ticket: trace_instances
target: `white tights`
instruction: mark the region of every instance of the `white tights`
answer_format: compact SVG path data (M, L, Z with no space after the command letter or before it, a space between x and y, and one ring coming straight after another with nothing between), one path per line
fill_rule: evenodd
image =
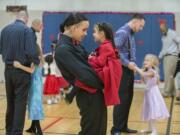
M152 132L151 135L157 135L156 124L155 120L152 120L148 122L148 126L149 130L153 131Z

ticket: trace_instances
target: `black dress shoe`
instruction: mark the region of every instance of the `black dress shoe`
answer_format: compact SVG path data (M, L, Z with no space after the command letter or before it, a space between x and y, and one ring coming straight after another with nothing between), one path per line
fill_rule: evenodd
M34 128L30 128L26 130L26 132L31 133L35 133L35 129Z
M126 129L121 130L121 132L128 133L137 133L137 130L133 130L133 129L126 128Z
M180 96L178 96L177 98L176 96L176 101L180 101Z
M41 130L37 131L39 130L36 130L35 135L43 135L43 134Z
M65 101L67 104L71 104L73 101L74 97L70 92L69 94L65 94Z

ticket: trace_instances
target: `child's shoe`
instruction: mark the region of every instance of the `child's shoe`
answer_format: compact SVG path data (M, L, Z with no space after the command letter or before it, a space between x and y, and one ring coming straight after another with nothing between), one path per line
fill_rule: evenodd
M52 101L53 104L57 104L58 102L59 101L55 98L53 98Z
M56 98L59 102L61 99L61 95L57 95Z
M48 99L47 102L48 105L51 105L52 104L52 100L50 99Z
M178 96L177 98L176 96L176 101L180 101L180 96Z
M153 132L149 135L158 135L156 130L155 131L151 131Z
M180 105L180 96L176 97L175 103L176 105Z

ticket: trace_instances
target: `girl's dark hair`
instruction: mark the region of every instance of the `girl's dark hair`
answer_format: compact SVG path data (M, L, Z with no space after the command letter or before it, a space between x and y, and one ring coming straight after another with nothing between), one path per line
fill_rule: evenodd
M49 54L50 55L45 56L45 62L47 62L49 66L53 61L53 55Z
M103 31L105 35L105 37L106 39L112 42L113 49L114 48L116 48L114 40L114 35L112 27L110 24L104 22L102 23L98 23L96 24L99 31Z
M83 14L77 13L70 13L69 15L65 20L60 26L60 31L63 33L65 29L65 27L67 27L71 26L75 24L77 24L83 21L88 21L88 20Z
M111 41L112 45L113 49L114 48L117 58L120 58L118 50L115 45L114 39L114 35L112 27L113 26L107 23L103 22L104 23L97 23L96 25L99 31L103 31L105 35L105 38L110 41Z

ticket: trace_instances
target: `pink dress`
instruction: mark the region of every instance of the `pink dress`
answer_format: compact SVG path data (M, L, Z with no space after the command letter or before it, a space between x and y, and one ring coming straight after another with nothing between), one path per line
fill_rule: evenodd
M166 105L162 96L160 92L159 88L157 84L158 75L156 71L152 69L150 69L146 72L153 71L155 73L154 77L149 77L145 75L144 78L144 82L145 80L146 87L144 95L144 101L143 106L142 119L145 121L155 120L168 118L169 117L169 113L167 109Z

